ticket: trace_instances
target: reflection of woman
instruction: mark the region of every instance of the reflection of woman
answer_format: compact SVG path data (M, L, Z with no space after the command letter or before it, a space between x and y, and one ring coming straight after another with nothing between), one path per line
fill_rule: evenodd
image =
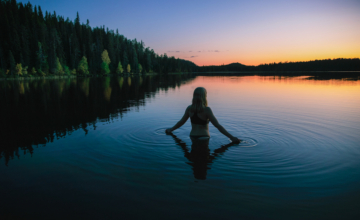
M190 117L191 121L192 129L190 133L191 140L199 139L198 140L210 138L209 129L209 121L223 134L229 138L230 138L233 143L240 143L241 140L233 136L224 129L219 123L212 112L211 108L207 106L207 93L204 87L199 87L194 90L192 105L188 106L182 118L176 125L171 128L166 129L166 133L170 133L183 125L188 119Z
M233 145L233 143L228 144L224 145L217 149L212 153L210 153L209 144L209 138L204 140L192 139L192 144L191 149L188 149L187 144L170 132L169 134L173 137L177 144L181 147L184 152L184 156L189 160L188 164L192 167L193 173L195 178L198 179L205 180L207 175L207 170L210 169L209 165L219 156L226 151L229 147Z

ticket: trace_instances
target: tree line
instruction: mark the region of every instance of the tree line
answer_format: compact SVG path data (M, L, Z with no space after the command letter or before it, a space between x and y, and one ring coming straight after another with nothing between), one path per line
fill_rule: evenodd
M360 71L360 58L347 59L343 58L339 58L337 59L329 59L308 61L298 62L281 62L277 63L261 64L257 66L248 66L238 63L234 63L226 65L214 66L203 66L196 69L197 72L225 72L229 71L233 72L252 71Z
M80 23L80 17L78 12L74 21L50 12L43 13L41 6L33 6L30 2L26 4L16 2L16 0L0 0L0 76L7 76L36 75L38 76L51 75L81 75L119 73L145 73L156 72L162 74L172 72L191 72L197 67L194 63L173 57L169 57L165 54L161 55L156 54L153 49L146 47L143 41L131 40L120 34L118 30L114 31L109 29L104 26L92 28L88 19L85 23Z

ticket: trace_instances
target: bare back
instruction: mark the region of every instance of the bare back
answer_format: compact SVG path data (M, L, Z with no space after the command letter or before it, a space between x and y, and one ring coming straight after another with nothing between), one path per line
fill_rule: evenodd
M209 125L208 123L204 124L199 124L191 123L192 127L192 129L190 133L191 136L206 136L210 137L209 129ZM195 116L196 113L197 117L203 121L209 121L209 118L207 108L203 109L205 110L201 112L192 112L191 113L190 108L188 108L188 113L190 118L196 117Z

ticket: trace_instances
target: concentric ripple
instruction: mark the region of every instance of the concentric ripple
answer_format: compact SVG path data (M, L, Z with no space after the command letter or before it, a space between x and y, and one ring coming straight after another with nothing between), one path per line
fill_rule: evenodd
M248 137L241 137L240 140L241 138L241 143L237 146L242 147L255 147L258 143L256 139Z

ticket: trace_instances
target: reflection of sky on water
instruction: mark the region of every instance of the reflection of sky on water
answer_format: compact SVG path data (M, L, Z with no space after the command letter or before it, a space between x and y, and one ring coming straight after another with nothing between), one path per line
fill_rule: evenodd
M335 80L308 80L312 77L251 76L211 77L199 76L190 84L181 86L182 92L173 85L181 85L181 78L163 79L152 77L129 77L105 78L96 80L88 78L80 79L17 81L1 81L3 103L7 103L7 108L2 108L4 125L2 133L7 144L14 147L10 152L19 147L27 146L29 151L33 152L31 144L44 144L73 131L80 128L88 132L87 126L96 127L96 121L109 121L122 116L124 112L140 109L147 110L147 113L159 118L163 117L163 112L156 109L146 109L145 105L152 100L157 100L157 106L162 110L172 107L177 110L176 116L169 119L174 122L183 114L183 110L191 101L193 89L199 86L207 87L209 104L215 113L224 112L216 116L221 119L246 112L255 112L259 115L269 116L269 112L273 112L271 117L283 117L292 118L298 116L310 118L315 117L312 123L317 124L319 119L331 118L337 122L347 122L343 129L356 129L356 124L359 120L358 110L360 106L358 99L360 95L359 81L350 81L345 79ZM167 90L169 86L175 89L170 100L167 99ZM18 132L23 134L23 139L16 141ZM25 123L29 125L20 126Z

